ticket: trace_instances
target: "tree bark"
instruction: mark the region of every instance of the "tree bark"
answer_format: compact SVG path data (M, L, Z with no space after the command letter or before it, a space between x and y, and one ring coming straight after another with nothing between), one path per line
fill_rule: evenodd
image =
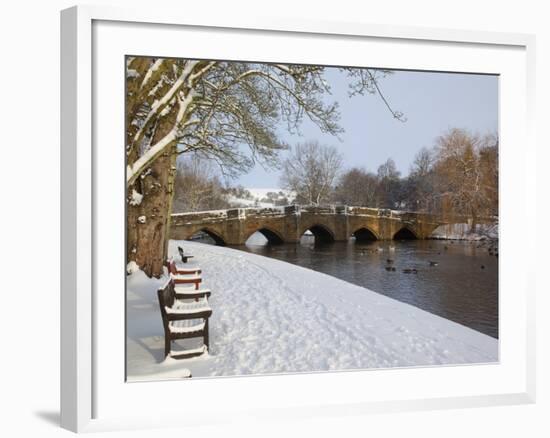
M138 179L128 188L127 199L127 262L134 261L149 277L160 277L163 273L163 266L167 257L170 220L173 199L177 152L175 143L168 147ZM168 133L173 126L175 116L168 115L159 121L151 140L153 144ZM138 205L133 205L132 198L133 189L144 197Z

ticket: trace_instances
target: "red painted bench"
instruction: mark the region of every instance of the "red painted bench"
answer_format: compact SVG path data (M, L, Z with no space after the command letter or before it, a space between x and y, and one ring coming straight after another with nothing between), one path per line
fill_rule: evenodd
M181 284L193 284L195 287L195 289L199 289L200 283L202 282L201 271L199 268L194 269L190 269L183 271L177 269L174 261L172 260L167 263L168 270L171 277L176 285Z

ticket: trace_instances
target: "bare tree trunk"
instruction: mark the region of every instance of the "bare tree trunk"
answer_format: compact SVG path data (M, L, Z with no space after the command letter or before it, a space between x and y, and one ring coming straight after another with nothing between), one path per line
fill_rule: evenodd
M176 170L176 145L174 144L156 159L148 170L129 188L128 199L131 200L133 190L144 196L139 204L128 202L127 221L127 261L133 260L150 277L158 277L162 275L164 262L167 256L170 219L174 190L174 182ZM154 143L164 136L173 127L173 121L169 115L161 121L153 136L152 141Z

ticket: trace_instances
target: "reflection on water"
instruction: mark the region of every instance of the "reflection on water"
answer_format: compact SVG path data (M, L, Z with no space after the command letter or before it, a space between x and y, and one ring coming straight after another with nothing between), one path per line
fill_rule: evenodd
M288 262L324 273L367 288L459 323L494 337L498 339L498 258L488 254L487 249L477 243L428 240L415 240L360 243L355 241L324 244L315 244L313 236L303 236L301 244L263 245L247 245L234 247L239 249ZM393 266L396 270L391 270L388 266Z

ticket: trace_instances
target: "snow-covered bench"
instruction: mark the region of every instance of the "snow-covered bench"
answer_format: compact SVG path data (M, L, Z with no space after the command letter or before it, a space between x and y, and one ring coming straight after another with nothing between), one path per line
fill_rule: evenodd
M174 261L169 261L167 264L170 277L171 277L176 285L181 284L193 284L196 290L198 290L202 281L201 270L197 268L183 271L177 269Z
M211 294L211 290L207 288L201 288L197 289L186 287L179 286L175 286L175 293L176 299L193 299L204 298L204 297L208 298Z
M199 266L184 266L183 264L179 263L172 259L167 261L166 265L170 273L184 275L195 274L197 275L203 273Z
M208 351L209 343L209 332L208 319L212 314L212 310L209 305L207 298L210 294L210 290L204 290L200 292L196 290L188 289L192 296L188 296L187 292L181 293L177 292L173 279L167 281L166 285L157 291L164 330L165 338L165 357L170 356L176 359L184 359L200 355ZM176 340L202 337L204 345L202 347L177 351L171 350L171 342Z
M195 257L191 255L185 255L182 247L178 246L178 251L180 255L182 262L183 263L187 263L189 259Z
M171 278L172 278L175 284L193 284L195 289L197 290L200 288L200 284L202 281L202 276L193 274L189 275L171 274Z

